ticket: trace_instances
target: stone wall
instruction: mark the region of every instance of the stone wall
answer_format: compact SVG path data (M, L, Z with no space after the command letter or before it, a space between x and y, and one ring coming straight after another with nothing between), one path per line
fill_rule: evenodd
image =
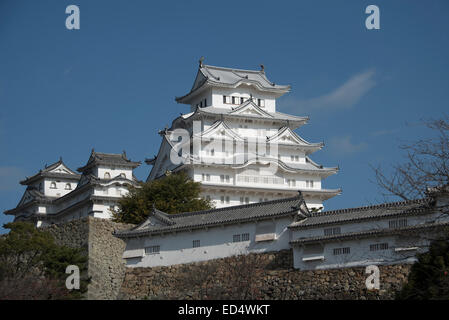
M87 217L87 218L50 226L44 228L52 233L58 244L84 249L89 258L88 271L91 281L88 287L87 299L296 299L393 299L395 291L399 289L405 281L410 270L411 265L402 265L380 266L380 290L368 291L365 286L366 275L365 268L352 268L325 270L301 271L293 269L292 250L286 250L277 252L239 256L190 264L148 268L126 268L122 255L126 243L112 235L113 230L130 229L133 225L121 224L102 219Z
M301 271L292 268L292 254L290 249L276 253L269 253L220 259L199 263L166 267L142 268L128 268L118 298L123 299L286 299L393 299L395 293L406 280L411 266L405 265L380 266L380 290L367 291L365 284L366 279L365 268L352 268L325 270Z
M119 291L125 272L125 265L122 256L126 244L120 239L113 236L112 232L116 230L129 229L135 225L116 223L108 220L90 217L81 219L49 226L42 229L50 232L54 237L58 244L78 248L82 248L88 256L88 275L91 279L88 286L87 299L115 299Z
M112 235L114 230L119 230L128 229L135 226L130 224L115 223L109 220L94 218L89 218L89 263L88 268L91 279L88 292L88 299L115 299L119 292L125 273L125 262L122 257L125 246L124 241Z

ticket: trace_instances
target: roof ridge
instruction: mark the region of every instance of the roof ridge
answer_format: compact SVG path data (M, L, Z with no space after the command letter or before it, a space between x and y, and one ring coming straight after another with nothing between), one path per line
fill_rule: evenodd
M320 216L337 214L344 213L348 213L356 211L373 209L382 208L393 206L402 206L413 203L423 203L427 202L431 200L431 198L427 197L425 198L408 200L402 201L389 202L373 205L364 206L356 207L339 209L327 211L319 212L321 213L317 213L313 216Z
M236 68L224 67L209 65L203 65L202 68L209 68L229 71L234 72L247 72L258 73L262 73L261 70L240 69Z

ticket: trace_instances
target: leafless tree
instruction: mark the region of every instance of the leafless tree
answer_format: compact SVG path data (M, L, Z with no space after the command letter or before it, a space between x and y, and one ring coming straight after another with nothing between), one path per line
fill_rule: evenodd
M449 185L449 118L447 115L442 118L437 120L428 120L422 121L422 124L436 133L436 137L425 139L419 139L413 143L401 145L400 149L404 150L406 154L406 162L393 166L391 175L386 174L383 168L379 167L373 167L377 184L382 189L384 197L395 196L407 200L422 198L426 196L428 188L441 188Z

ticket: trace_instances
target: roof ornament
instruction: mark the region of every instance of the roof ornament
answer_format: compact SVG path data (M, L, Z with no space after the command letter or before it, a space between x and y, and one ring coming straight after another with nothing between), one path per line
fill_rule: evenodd
M126 157L126 152L127 151L123 150L122 154L125 159Z
M265 65L261 64L260 65L261 70L259 71L264 72L264 66Z
M60 156L59 159L60 162L62 162L62 156Z
M250 99L248 100L253 101L253 96L254 95L250 94Z
M199 60L199 67L202 68L203 66L203 62L205 58L204 57L203 55Z

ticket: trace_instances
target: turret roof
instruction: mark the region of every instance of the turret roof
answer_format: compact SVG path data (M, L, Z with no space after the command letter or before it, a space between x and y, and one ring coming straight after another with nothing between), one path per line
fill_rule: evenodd
M63 178L77 180L80 178L80 175L68 168L63 161L61 157L58 161L48 166L46 165L44 169L40 170L39 172L34 175L30 177L26 177L24 180L20 181L20 184L25 185L29 185L33 183L42 178L46 177ZM59 166L63 166L61 170L56 170Z
M235 88L242 84L253 85L261 91L266 91L276 93L280 95L290 91L290 85L279 85L267 79L263 66L260 70L248 70L229 68L207 65L203 65L202 61L200 61L199 67L196 78L190 92L183 96L175 99L178 103L189 103L190 99L205 88L210 87L220 87Z
M77 171L84 172L89 169L96 166L101 165L121 166L135 168L139 166L142 162L134 162L128 159L126 155L125 151L121 154L115 154L103 153L95 152L93 148L89 159L85 166L78 168Z

